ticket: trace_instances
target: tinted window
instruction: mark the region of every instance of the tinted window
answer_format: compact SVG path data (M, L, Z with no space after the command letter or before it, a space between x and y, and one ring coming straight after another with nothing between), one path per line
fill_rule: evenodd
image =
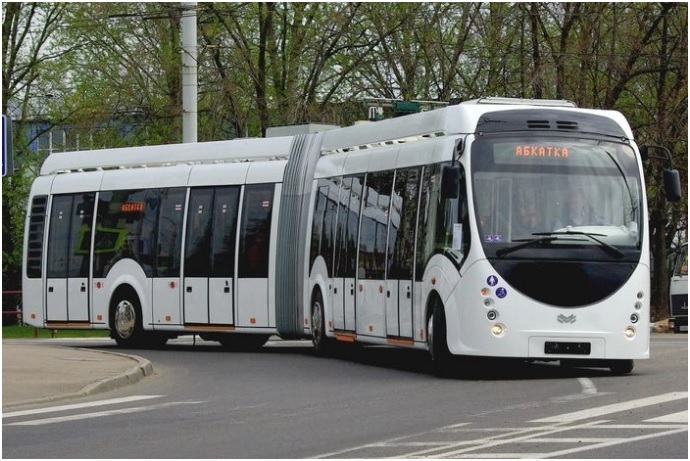
M242 213L242 221L240 239L240 249L238 269L240 278L268 278L271 221L274 190L275 186L271 184L261 184L259 185L249 185L245 187L245 192Z
M54 196L52 204L50 221L47 264L47 276L50 278L63 278L67 277L68 263L69 256L70 222L72 207L72 196Z
M406 170L399 170L396 175L394 191L392 202L388 249L389 253L388 258L389 269L388 278L393 279L412 279L414 254L418 200L419 196L420 168Z
M179 274L179 258L184 197L184 189L156 189L102 192L99 197L94 265L94 277L105 277L112 266L121 259L130 258L139 263L147 276L174 276Z
M211 246L211 276L220 277L234 277L234 267L236 240L237 216L239 201L239 186L233 187L216 188L213 213L213 232Z
M210 270L210 254L211 240L212 208L214 192L212 188L205 188L201 189L193 189L190 194L187 227L185 263L185 276L190 277L208 277Z
M185 189L165 189L160 191L160 203L157 227L156 255L157 257L157 276L164 277L176 277L180 275L181 246Z
M89 272L91 233L95 193L85 193L87 194L63 195L54 196L51 214L48 248L47 269L49 277L55 278L78 277L88 277Z
M340 201L338 213L338 241L336 251L336 277L355 277L356 270L357 248L357 244L359 224L359 216L361 205L362 190L364 181L364 175L349 177L343 178L340 196Z
M439 198L439 179L438 177L439 169L438 165L431 165L423 168L419 213L417 231L417 243L415 280L422 281L425 267L428 260L433 254L435 243L435 237L434 220Z
M320 179L318 183L316 196L312 230L310 257L310 266L312 265L317 256L322 256L325 260L329 273L332 273L333 256L335 239L335 231L337 211L337 199L339 195L339 185L337 179Z
M389 172L368 173L364 190L363 200L362 219L359 242L359 278L381 280L385 278L385 257L390 200L393 187L393 171Z

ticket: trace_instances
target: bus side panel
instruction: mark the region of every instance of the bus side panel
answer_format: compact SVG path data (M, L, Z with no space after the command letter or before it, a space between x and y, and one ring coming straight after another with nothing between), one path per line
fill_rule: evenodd
M358 335L373 336L382 338L386 336L385 313L385 300L384 281L370 280L359 280L357 288L357 300L356 305L357 313L356 318Z
M31 192L27 205L28 209L24 237L22 281L22 304L23 322L36 327L43 327L45 316L44 282L45 272L45 253L47 245L47 231L49 216L49 194L53 177L38 177L32 185ZM35 196L44 196L41 200L42 205L32 211L43 216L35 216L33 227L31 221L32 207ZM36 254L32 260L35 267L29 269L29 253L30 249L29 240L33 236Z
M268 289L269 281L264 278L259 278L253 279L248 278L244 279L240 279L238 283L238 326L243 327L267 327L269 322Z
M180 277L161 277L152 279L153 299L152 323L155 325L177 325L181 324L180 313Z

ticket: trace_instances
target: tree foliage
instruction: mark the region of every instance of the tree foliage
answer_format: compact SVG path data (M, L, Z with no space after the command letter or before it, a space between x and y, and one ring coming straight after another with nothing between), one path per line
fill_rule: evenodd
M198 16L199 140L213 140L241 136L261 136L269 126L310 122L349 124L365 115L359 100L368 97L433 100L454 102L495 95L526 98L572 99L578 106L619 110L629 119L639 143L666 145L675 153L674 166L680 170L683 184L687 184L687 3L464 3L293 3L249 2L245 3L199 3L196 10ZM181 142L180 19L188 4L168 3L3 3L3 111L10 104L35 117L88 132L96 147ZM665 252L680 232L687 235L687 192L679 205L668 205L660 191L661 163L646 164L652 247L655 256L653 304L659 309L666 304ZM5 226L5 208L24 199L26 184L15 193L3 194L3 234L14 232ZM4 240L3 255L18 251ZM12 190L12 180L2 182L5 190Z

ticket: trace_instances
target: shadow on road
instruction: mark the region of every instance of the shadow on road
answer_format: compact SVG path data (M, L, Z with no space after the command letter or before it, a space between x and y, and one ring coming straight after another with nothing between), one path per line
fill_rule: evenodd
M402 372L436 376L440 379L461 380L526 380L549 379L568 379L580 377L596 377L611 376L610 370L601 368L579 368L571 365L567 367L561 366L558 361L547 362L512 359L473 357L455 358L439 377L427 352L383 346L370 346L343 344L336 344L326 356L317 354L308 340L301 343L289 342L283 344L279 341L271 343L252 352L234 352L226 350L217 343L200 341L196 343L177 343L173 342L154 350L159 353L172 352L188 352L202 354L228 354L234 357L241 356L287 355L309 357L319 361L337 360L357 365L367 366ZM147 349L123 350L114 345L110 346L85 346L100 349L108 349L138 355L146 355Z

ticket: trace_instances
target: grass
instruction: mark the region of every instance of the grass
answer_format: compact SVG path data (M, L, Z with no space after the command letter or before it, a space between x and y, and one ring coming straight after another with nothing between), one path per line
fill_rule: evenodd
M22 339L45 338L105 338L109 337L109 331L105 330L53 330L38 328L38 329L31 326L21 325L13 326L2 326L2 339Z

